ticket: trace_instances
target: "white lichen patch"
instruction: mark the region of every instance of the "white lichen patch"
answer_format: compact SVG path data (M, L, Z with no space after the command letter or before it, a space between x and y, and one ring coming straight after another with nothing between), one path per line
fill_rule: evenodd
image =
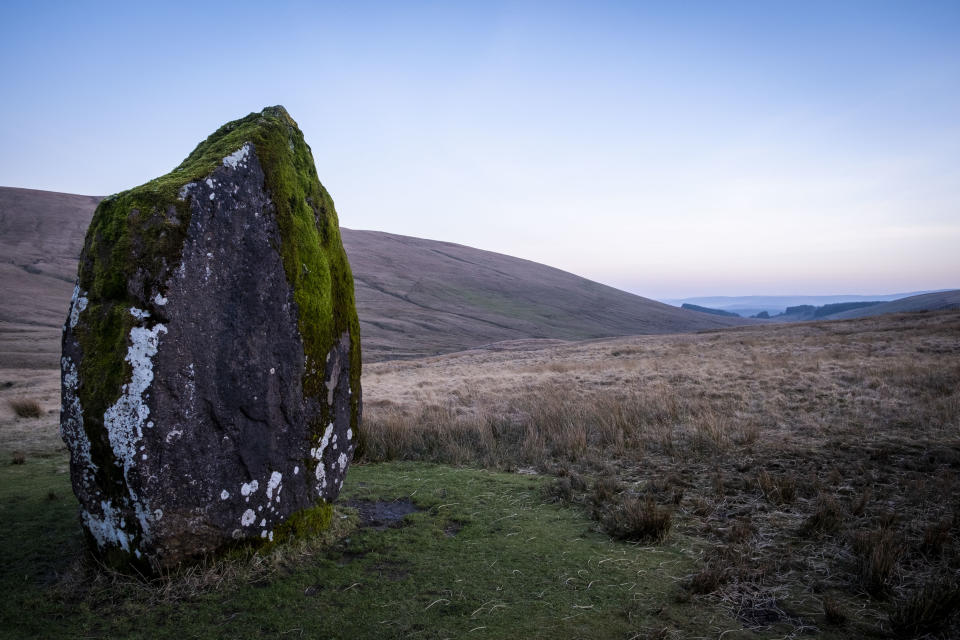
M192 189L198 185L194 182L190 182L182 186L179 192L178 196L180 200L185 200L187 196Z
M101 501L102 517L92 514L86 510L82 511L81 516L87 529L100 548L112 545L117 546L128 552L130 551L130 536L124 530L125 523L120 512L108 501Z
M299 466L295 466L293 471L294 475L297 475L299 472Z
M135 327L130 330L130 343L125 360L131 365L131 381L122 387L120 399L104 413L104 423L114 457L123 469L124 477L129 488L129 473L137 462L137 452L142 436L142 430L151 412L143 396L154 379L152 359L159 347L159 335L168 331L164 325L158 324L151 328ZM140 501L133 490L128 488L130 499L137 514L144 535L149 536L151 514L147 506Z
M267 485L266 494L268 501L272 499L274 491L278 489L282 480L282 474L278 472L273 471Z
M158 292L153 299L154 304L158 306L163 306L167 304L168 298L164 297Z
M69 324L70 328L74 328L78 321L80 313L84 311L88 304L88 299L85 294L81 292L79 285L76 285L71 300L70 317Z
M91 444L83 426L83 411L77 392L79 380L76 366L69 357L62 357L61 361L63 393L62 414L60 424L61 438L71 443L71 455L74 463L81 471L84 482L88 484L93 481L97 466L93 463L91 455Z
M254 493L258 490L259 486L259 482L255 479L250 482L241 484L240 491L242 496L246 497Z
M317 462L315 470L315 476L318 482L317 491L320 492L327 486L326 477L326 470L323 461L323 454L330 442L334 426L332 421L325 430L319 446L311 450L311 455Z
M241 515L241 525L245 527L249 526L255 522L256 514L252 509L248 509Z
M150 312L133 307L130 310L131 315L139 320L143 320L150 317Z
M245 162L248 158L251 145L250 142L246 143L239 149L233 153L223 158L223 165L235 170L239 166L245 166Z
M222 489L220 496L221 500L225 500L229 499L230 495L229 490L228 492L225 488L223 491Z

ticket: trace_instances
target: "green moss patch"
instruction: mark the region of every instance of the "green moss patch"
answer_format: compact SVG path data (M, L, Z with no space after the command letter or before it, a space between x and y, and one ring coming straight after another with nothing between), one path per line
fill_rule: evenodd
M274 530L274 543L277 544L296 539L302 540L317 536L326 531L330 526L333 515L333 506L325 502L321 502L315 506L300 510L290 517Z

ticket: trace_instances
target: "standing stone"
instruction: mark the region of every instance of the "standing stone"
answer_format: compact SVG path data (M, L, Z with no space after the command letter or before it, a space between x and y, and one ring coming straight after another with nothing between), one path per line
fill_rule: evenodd
M351 275L332 200L318 179L311 152L294 120L278 105L227 124L204 141L170 174L101 201L87 232L74 294L63 334L61 433L70 450L72 485L81 505L81 521L93 547L111 563L165 568L217 550L234 541L271 539L295 525L329 517L329 505L337 496L358 441L361 409L359 330Z

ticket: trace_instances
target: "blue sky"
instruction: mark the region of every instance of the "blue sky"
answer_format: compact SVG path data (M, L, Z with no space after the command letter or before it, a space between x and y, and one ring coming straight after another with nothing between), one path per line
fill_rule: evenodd
M218 125L268 105L283 104L300 123L344 226L447 240L536 260L653 298L705 295L874 293L960 287L960 2L497 3L160 3L6 2L0 5L0 185L92 194L117 192L169 171Z

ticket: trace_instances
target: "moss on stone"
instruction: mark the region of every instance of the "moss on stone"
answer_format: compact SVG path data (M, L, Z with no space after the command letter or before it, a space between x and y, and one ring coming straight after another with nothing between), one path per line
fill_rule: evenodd
M165 322L163 307L147 303L156 294L164 295L166 283L179 263L190 220L190 202L179 197L183 185L205 179L232 153L251 142L265 175L265 186L275 207L281 242L279 250L298 311L298 325L305 351L304 395L321 401L322 419L312 426L314 439L319 442L326 424L333 420L332 407L327 406L324 382L326 357L344 331L350 334L351 429L360 438L360 386L361 364L359 325L355 310L352 276L340 236L338 220L332 199L319 181L310 149L296 123L282 106L274 106L224 125L204 141L172 172L133 189L105 198L98 206L87 233L78 275L80 288L90 299L74 332L84 357L78 365L82 384L78 392L84 411L84 428L90 438L92 458L99 470L98 485L110 499L127 495L122 469L112 463L112 455L102 422L105 411L119 399L123 384L130 380L131 368L125 360L133 319L128 310L134 306L148 307L154 321Z
M333 505L320 500L315 506L303 509L293 514L274 530L273 544L279 544L294 539L305 539L318 536L329 528L333 517Z

